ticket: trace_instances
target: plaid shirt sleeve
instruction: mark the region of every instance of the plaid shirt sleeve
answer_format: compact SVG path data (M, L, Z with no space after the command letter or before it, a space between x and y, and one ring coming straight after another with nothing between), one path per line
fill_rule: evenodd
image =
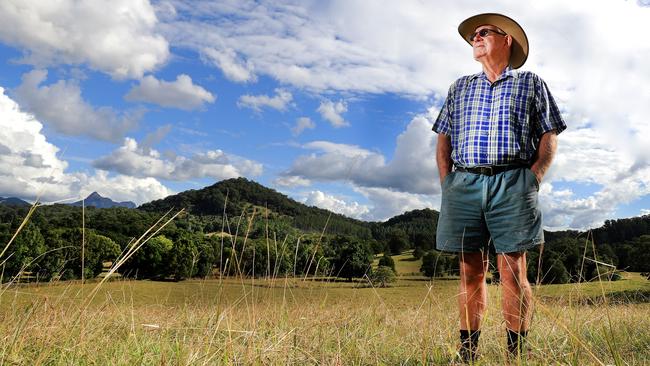
M453 114L454 98L454 94L456 83L453 83L450 87L447 97L434 124L432 130L439 134L451 135L451 119Z
M536 76L534 79L535 98L535 106L531 120L533 128L538 138L545 133L555 129L557 134L558 134L567 128L556 103L548 88L547 84L540 78Z

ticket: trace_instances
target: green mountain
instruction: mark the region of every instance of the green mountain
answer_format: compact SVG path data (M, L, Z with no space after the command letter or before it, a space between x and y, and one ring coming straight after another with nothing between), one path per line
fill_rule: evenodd
M31 206L31 204L19 198L15 197L8 197L6 198L0 197L0 205L24 206Z
M265 215L265 209L289 221L295 228L305 231L322 231L326 223L327 227L326 233L352 235L362 238L371 238L371 231L369 223L354 219L319 208L302 204L274 190L244 178L237 178L225 180L199 190L189 190L141 205L139 209L152 212L163 212L168 210L185 208L190 214L198 216L222 216L224 212L230 217L235 217L255 207L260 208L259 215Z

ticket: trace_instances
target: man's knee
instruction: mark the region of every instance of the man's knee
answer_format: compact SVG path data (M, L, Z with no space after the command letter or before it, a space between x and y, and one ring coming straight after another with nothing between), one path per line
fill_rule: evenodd
M519 253L507 253L498 255L498 267L501 281L506 285L511 284L517 285L521 287L528 285L527 276L527 269L525 252Z
M487 262L486 256L482 253L473 253L461 255L460 261L461 271L461 279L466 283L473 284L477 284L481 283L485 281Z
M475 268L467 269L463 271L461 276L464 281L471 284L476 284L481 283L485 281L485 272L482 267L478 267L480 268Z

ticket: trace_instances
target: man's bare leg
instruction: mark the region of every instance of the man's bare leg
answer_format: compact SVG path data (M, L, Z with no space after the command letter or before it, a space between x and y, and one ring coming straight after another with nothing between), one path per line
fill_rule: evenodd
M508 333L508 348L511 353L515 354L520 352L523 340L528 331L532 314L532 290L527 278L526 253L522 252L519 253L512 253L498 254L497 261L502 287L502 309Z
M459 299L460 323L460 338L461 344L459 352L460 356L463 361L470 362L476 360L481 321L487 304L487 287L485 281L488 261L487 254L481 252L477 253L460 253L460 273L461 277Z
M460 327L461 330L476 330L480 329L481 320L487 305L487 288L485 280L488 266L488 258L487 253L477 252L479 253L460 253L460 291L459 295Z

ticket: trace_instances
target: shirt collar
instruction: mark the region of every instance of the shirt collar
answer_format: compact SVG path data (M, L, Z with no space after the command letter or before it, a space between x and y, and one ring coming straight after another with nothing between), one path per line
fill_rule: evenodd
M510 66L507 66L499 77L495 82L505 79L509 77L517 78L518 76L518 71L514 69ZM488 81L487 77L483 71L479 72L470 76L470 80L472 80L476 78L481 78Z

